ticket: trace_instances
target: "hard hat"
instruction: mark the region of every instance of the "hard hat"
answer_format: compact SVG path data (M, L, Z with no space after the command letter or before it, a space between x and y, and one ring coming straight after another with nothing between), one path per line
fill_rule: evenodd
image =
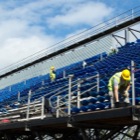
M130 80L130 71L126 69L122 71L122 78L125 80Z
M51 66L51 70L55 69L55 67L53 66Z

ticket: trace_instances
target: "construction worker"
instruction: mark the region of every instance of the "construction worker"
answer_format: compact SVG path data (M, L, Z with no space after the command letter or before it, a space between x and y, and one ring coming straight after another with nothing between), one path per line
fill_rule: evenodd
M130 101L129 100L129 94L128 92L130 88L130 82L131 78L130 71L127 69L123 70L122 72L118 72L115 74L109 79L108 88L111 101L111 106L112 108L117 107L115 108L119 107L120 103L119 105L119 95L121 95L121 98L122 96L126 105L129 105Z
M87 64L86 61L82 61L84 62L82 63L83 69L85 68Z
M51 66L50 71L50 77L51 81L54 81L56 79L55 68L54 66Z
M113 47L111 47L110 50L111 50L109 54L110 55L116 54L117 53L117 49Z

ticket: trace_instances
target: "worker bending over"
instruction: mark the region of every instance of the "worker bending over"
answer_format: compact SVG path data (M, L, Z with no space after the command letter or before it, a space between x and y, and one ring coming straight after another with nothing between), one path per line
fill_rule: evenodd
M130 85L131 75L129 70L126 69L121 72L118 72L115 74L109 79L108 88L111 101L111 107L113 108L115 107L119 107L119 95L123 97L124 101L127 104L125 105L129 105L130 101L129 100L129 94L128 92L130 88Z

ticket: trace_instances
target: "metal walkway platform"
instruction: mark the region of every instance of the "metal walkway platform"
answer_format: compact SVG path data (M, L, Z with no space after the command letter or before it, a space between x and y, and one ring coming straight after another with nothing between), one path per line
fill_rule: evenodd
M53 117L49 117L42 119L37 119L28 121L18 122L11 122L0 124L0 138L2 138L1 134L2 135L6 135L9 139L7 140L11 140L10 138L15 137L15 136L28 135L29 139L34 139L33 134L38 134L38 139L40 136L40 140L43 140L41 136L46 134L56 139L57 136L61 136L61 140L71 139L92 140L93 138L103 140L107 140L122 133L130 138L137 140L140 124L140 106L133 106L135 107L130 106L132 107L121 108L111 109L99 111L90 112L73 115L69 117L63 117L57 118ZM135 127L133 126L137 126L135 133L133 136L124 133L121 131L124 131L130 127ZM101 135L100 137L99 133L103 132L106 131L106 133ZM89 133L93 133L93 135L89 137Z
M90 112L77 114L78 115L73 115L69 117L63 117L57 118L53 117L49 117L42 119L38 119L27 121L22 122L18 122L6 123L0 124L0 131L6 130L10 131L10 128L12 132L15 128L16 129L18 130L16 131L25 130L25 127L27 127L30 129L34 129L34 128L39 130L42 128L49 128L56 129L60 128L65 129L69 129L69 126L67 125L71 124L72 128L78 127L91 128L102 128L109 129L120 126L131 125L140 124L139 115L140 117L140 106L133 106L135 107L131 107L121 108L111 109L99 111ZM135 120L133 119L134 115L136 117Z

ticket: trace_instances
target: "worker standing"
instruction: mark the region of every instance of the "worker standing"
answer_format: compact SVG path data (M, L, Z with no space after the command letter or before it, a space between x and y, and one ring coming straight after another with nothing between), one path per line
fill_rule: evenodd
M50 77L51 81L54 81L56 79L56 75L55 68L54 66L51 66L50 71Z
M112 108L117 107L115 108L119 107L119 96L122 96L126 105L129 105L130 101L129 100L129 94L128 92L130 88L130 84L131 76L130 71L127 69L123 70L122 72L118 72L115 74L109 79L108 88L111 101L111 106Z

